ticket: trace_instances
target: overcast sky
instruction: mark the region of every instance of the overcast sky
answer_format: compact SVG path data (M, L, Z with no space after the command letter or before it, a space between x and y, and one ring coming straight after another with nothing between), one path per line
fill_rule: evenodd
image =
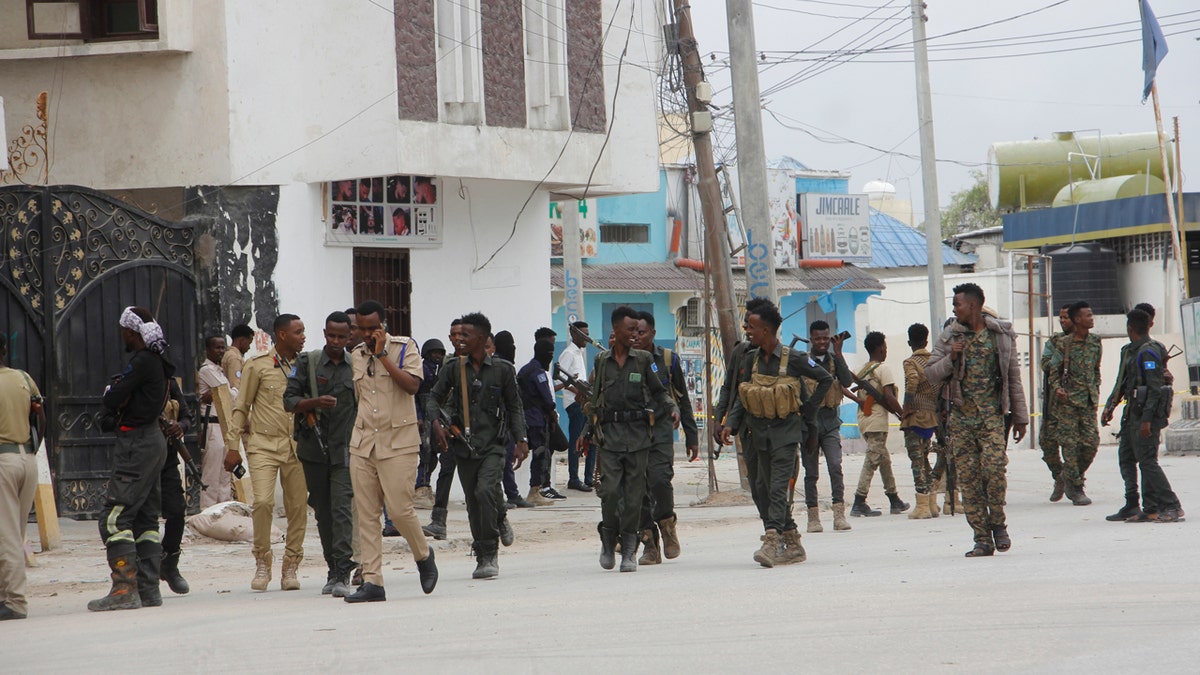
M1153 105L1140 103L1143 82L1138 0L926 0L940 203L944 209L951 194L971 185L970 169L986 170L987 151L992 142L1047 138L1053 131L1098 129L1107 134L1155 131ZM767 158L789 155L815 169L838 169L851 171L851 191L859 191L868 180L883 179L896 185L898 198L912 198L918 223L923 217L919 147L909 0L758 0L754 5L757 48L767 59L760 62L760 84L765 100L764 125ZM1185 189L1200 190L1200 58L1200 3L1196 0L1150 0L1171 49L1157 72L1166 134L1171 135L1171 116L1180 116ZM719 106L730 105L728 43L724 1L691 2L700 51ZM829 51L892 46L830 68ZM719 124L718 146L732 145L733 125ZM946 35L993 22L997 24Z

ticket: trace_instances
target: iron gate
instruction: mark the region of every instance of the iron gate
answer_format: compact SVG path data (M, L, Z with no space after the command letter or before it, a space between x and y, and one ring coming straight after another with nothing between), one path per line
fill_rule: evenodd
M10 343L9 363L31 373L46 396L48 449L60 515L79 518L96 517L103 505L114 437L100 432L94 417L101 409L101 394L110 377L122 370L127 357L120 341L117 320L126 305L149 307L163 326L182 387L190 397L195 388L197 342L197 291L193 271L193 231L187 226L167 222L98 191L75 186L16 186L0 188L0 221L4 246L0 281L5 297L0 309ZM189 506L196 503L195 487L189 486ZM186 441L196 455L194 432Z

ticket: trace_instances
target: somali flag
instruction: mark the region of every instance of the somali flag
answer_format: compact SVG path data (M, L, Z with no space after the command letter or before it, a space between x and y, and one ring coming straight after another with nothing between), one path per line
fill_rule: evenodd
M1161 28L1147 0L1140 0L1140 8L1142 28L1143 56L1143 62L1142 66L1145 75L1142 103L1151 95L1151 89L1154 83L1157 67L1169 51Z

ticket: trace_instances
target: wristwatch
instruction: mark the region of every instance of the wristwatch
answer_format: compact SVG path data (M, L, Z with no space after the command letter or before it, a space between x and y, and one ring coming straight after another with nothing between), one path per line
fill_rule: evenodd
M388 353L385 347L385 349L379 353L374 354L372 355L376 358L382 359L388 355Z

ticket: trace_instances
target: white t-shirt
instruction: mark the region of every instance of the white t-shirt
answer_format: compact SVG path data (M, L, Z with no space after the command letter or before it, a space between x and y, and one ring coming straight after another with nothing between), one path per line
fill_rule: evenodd
M588 379L585 348L581 348L571 342L560 355L557 362L562 372L573 376L583 381ZM564 407L568 407L575 402L576 397L574 393L565 388L561 390Z

